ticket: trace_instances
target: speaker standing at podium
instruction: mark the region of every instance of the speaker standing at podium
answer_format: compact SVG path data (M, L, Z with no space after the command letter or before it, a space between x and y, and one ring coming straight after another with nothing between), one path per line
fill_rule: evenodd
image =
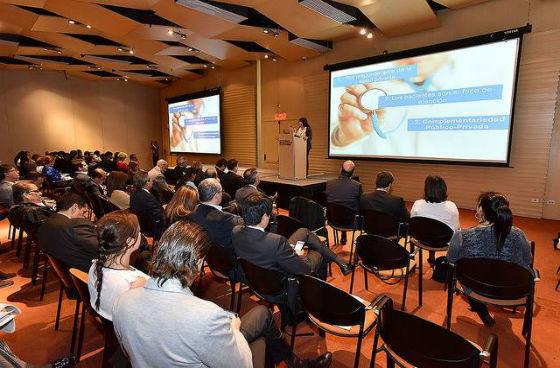
M307 150L306 171L306 176L308 176L309 170L309 153L311 149L312 130L305 117L301 117L298 122L299 123L299 127L296 133L296 136L300 137L306 140L307 146Z

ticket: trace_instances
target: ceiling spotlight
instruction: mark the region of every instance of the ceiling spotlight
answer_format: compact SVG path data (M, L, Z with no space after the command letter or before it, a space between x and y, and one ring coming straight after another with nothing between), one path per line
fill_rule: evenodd
M92 27L92 26L88 24L87 23L86 28L91 29Z
M275 62L277 61L276 57L272 57L272 61Z
M366 34L368 35L366 36L368 39L372 39L373 38L373 34L374 33L370 32Z
M168 35L172 36L174 33L173 29L169 29L167 33L168 33Z
M263 33L272 35L277 36L279 35L279 31L278 29L268 28L264 28L263 31Z
M147 64L146 67L148 69L157 69L158 66L154 64Z
M308 58L305 56L303 56L302 59L304 61L306 61Z
M365 28L361 28L359 32L360 35L366 35L367 31Z
M131 54L134 54L134 52L131 48L128 52Z
M215 66L213 65L209 68L214 69L215 69Z
M265 59L268 59L269 57L268 53L267 55L266 53L264 56Z
M95 65L90 65L89 67L90 69L101 70L102 68L101 66Z
M207 64L203 64L203 66L204 68L208 68L208 65Z
M117 47L117 51L121 52L125 51L125 49L121 47Z
M264 28L266 29L263 29L263 33L268 34L270 30L268 28Z
M76 24L76 21L70 19L69 18L68 23L73 25Z

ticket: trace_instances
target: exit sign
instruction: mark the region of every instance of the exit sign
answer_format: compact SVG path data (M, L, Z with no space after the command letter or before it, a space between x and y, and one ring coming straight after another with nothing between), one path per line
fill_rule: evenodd
M287 120L287 113L283 112L284 113L275 113L274 116L274 120L277 121L282 121Z

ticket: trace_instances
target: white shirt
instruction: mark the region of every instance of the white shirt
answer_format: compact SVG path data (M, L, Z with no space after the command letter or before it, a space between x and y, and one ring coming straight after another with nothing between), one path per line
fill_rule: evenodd
M458 207L451 201L446 201L438 203L427 202L423 199L420 199L414 202L411 212L411 217L419 216L434 219L442 222L449 226L453 231L460 230Z
M114 303L120 295L131 288L131 284L141 277L149 280L149 276L131 266L129 270L118 270L104 267L100 301L100 307L97 311L101 316L108 320L112 321L112 311ZM97 289L95 284L97 279L96 274L96 264L97 260L94 260L89 271L89 275L88 287L90 295L91 305L95 310L95 302L97 299Z
M247 225L247 227L251 228L256 229L262 232L266 232L264 231L266 230L261 227L257 226Z

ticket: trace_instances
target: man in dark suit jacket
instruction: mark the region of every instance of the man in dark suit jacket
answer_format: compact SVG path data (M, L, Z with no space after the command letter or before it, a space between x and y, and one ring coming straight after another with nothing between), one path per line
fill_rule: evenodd
M294 275L315 274L322 279L326 279L326 264L334 261L345 275L351 272L351 267L338 257L318 239L316 235L304 228L298 229L289 239L277 234L264 232L270 221L272 210L272 201L264 194L259 192L250 194L241 204L245 226L238 226L233 230L232 243L237 256L263 268L282 272L290 276ZM305 242L309 250L306 256L297 253L290 244L295 244L299 241Z
M236 191L240 188L245 185L243 178L239 175L237 175L238 165L238 161L234 159L229 159L227 165L228 171L221 180L221 184L224 190L233 198L235 198Z
M258 172L256 168L249 168L244 171L243 176L244 181L245 185L237 190L235 194L235 199L237 203L240 203L247 198L250 194L260 192L258 188L260 181L260 177Z
M364 193L361 198L360 203L360 209L370 209L389 214L398 222L406 222L411 217L405 206L403 198L391 194L392 189L392 185L394 181L394 176L389 172L381 171L383 172L378 173L376 180L376 191L369 193Z
M38 237L39 246L45 250L47 254L59 260L70 268L76 268L88 273L93 260L98 258L98 242L96 229L91 221L87 219L88 209L86 202L80 195L72 192L67 192L61 196L57 202L57 208L58 212L49 217L47 221L39 228Z
M219 158L215 165L215 168L217 172L218 179L222 180L226 173L225 172L227 165L227 160L223 158Z
M360 183L352 179L353 173L356 165L351 161L345 161L342 166L340 175L338 178L327 181L325 192L327 203L335 203L350 208L357 214L359 209L360 197L362 193L362 187ZM346 232L342 232L341 244L346 244Z
M130 197L130 208L133 213L137 215L142 232L158 237L164 228L164 219L163 208L161 204L150 192L153 183L146 172L141 171L134 175L133 183L134 185L134 191Z

